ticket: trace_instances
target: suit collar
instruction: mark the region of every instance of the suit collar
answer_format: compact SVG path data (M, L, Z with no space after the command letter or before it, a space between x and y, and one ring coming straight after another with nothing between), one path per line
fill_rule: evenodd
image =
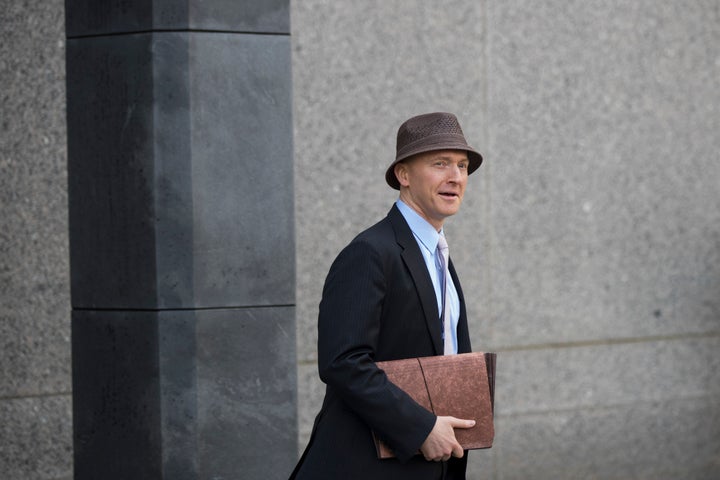
M414 237L430 252L436 251L440 234L427 220L406 204L402 200L398 199L396 205L412 232Z
M418 292L426 323L432 339L436 355L442 354L443 350L441 327L435 293L425 262L416 240L410 228L396 205L393 206L387 216L395 233L396 240L403 250L401 255L409 271Z

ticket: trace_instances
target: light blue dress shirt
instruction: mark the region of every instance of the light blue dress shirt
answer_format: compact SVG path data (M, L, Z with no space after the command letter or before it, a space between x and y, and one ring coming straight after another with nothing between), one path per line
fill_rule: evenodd
M437 247L439 236L445 233L438 231L416 212L401 200L397 199L396 205L408 224L414 235L424 259L435 291L438 308L438 312L442 313L442 282L439 254ZM458 294L451 277L448 275L447 307L450 312L452 340L452 353L456 354L458 350L457 343L457 325L459 320L460 306ZM442 320L438 316L438 321L442 325Z

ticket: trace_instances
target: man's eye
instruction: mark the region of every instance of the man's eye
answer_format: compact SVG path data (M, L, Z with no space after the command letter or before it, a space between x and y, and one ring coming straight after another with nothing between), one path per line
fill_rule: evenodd
M464 163L462 163L458 164L459 168L462 169L466 169L468 168L468 164Z

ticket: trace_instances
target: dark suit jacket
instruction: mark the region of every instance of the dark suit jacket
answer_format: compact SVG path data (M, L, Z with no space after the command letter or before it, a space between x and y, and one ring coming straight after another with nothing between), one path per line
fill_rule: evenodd
M332 265L324 286L319 315L318 361L320 377L327 385L323 405L316 419L311 439L291 478L316 480L327 479L339 480L368 479L376 480L464 478L466 457L445 462L429 462L416 453L434 425L435 416L420 406L387 379L374 363L380 361L442 354L441 324L434 291L426 265L416 240L399 210L394 205L386 218L359 235L340 253ZM457 333L460 354L471 350L463 293L451 261L450 272L459 295L461 307ZM380 435L397 454L398 459L377 460L371 430Z

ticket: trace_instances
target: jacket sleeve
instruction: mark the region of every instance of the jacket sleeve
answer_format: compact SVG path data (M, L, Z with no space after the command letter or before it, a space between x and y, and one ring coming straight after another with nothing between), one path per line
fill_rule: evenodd
M436 416L418 404L404 392L388 380L384 372L375 365L375 356L382 318L382 312L388 280L383 263L383 258L373 246L366 242L356 240L343 250L332 265L325 283L319 312L318 361L320 377L329 386L333 388L344 402L391 446L400 461L407 461L416 453L434 426Z

